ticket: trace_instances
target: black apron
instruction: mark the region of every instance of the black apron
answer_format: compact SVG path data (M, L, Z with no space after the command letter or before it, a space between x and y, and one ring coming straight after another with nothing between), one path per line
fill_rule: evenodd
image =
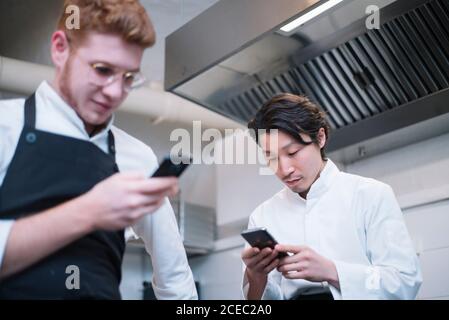
M34 129L36 111L34 94L25 101L25 123L16 149L0 190L0 219L18 219L51 208L85 193L98 183L118 171L115 159L115 147L113 133L109 131L108 139L109 155L90 142ZM97 231L77 240L26 269L0 282L0 299L120 299L119 285L121 278L121 264L125 245L124 230L111 232L107 231ZM66 268L71 265L78 266L80 274L80 288L69 290L66 286L66 280L74 271L66 272Z
M334 300L333 295L329 292L327 293L323 293L304 295L298 295L291 298L288 300Z

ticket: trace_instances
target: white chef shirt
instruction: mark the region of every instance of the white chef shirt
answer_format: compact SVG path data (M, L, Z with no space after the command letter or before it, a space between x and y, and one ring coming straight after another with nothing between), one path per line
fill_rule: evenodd
M319 293L330 290L335 299L414 299L422 282L421 272L417 256L403 219L403 215L392 190L388 185L375 180L341 172L332 161L328 160L320 176L311 187L306 200L286 187L257 208L250 216L248 228L265 227L279 243L284 244L308 246L318 253L334 262L338 273L340 290L326 283L315 283L299 279L292 280L284 278L275 268L269 275L262 299L288 299L298 293L306 294ZM248 284L245 275L243 281L243 295L247 298Z
M153 268L153 277L152 282L156 297L160 299L198 299L192 273L188 263L184 247L177 227L177 223L171 206L167 198L164 205L152 214L148 214L132 227L132 231L144 241L146 250L150 254ZM121 172L132 171L140 171L148 174L154 171L158 166L158 161L151 148L113 125L113 117L102 131L92 137L87 134L83 123L76 113L56 92L47 82L43 82L36 91L36 129L88 141L94 144L107 153L108 149L107 137L109 129L114 133L116 152L116 162ZM0 186L2 184L18 143L24 122L24 99L16 99L0 101ZM0 220L0 267L4 253L9 232L14 221ZM131 230L127 229L127 236Z

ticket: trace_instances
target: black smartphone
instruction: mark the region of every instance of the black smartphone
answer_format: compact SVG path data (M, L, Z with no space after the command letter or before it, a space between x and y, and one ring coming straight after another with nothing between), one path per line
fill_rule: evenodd
M252 247L256 247L262 250L267 247L274 249L275 245L278 243L270 233L268 232L266 228L260 227L262 228L256 228L244 230L241 234L242 236ZM286 252L280 252L277 258L281 258L289 256Z
M179 177L190 164L191 162L191 158L187 159L185 159L178 164L173 163L170 157L165 157L164 159L157 170L153 173L151 177Z

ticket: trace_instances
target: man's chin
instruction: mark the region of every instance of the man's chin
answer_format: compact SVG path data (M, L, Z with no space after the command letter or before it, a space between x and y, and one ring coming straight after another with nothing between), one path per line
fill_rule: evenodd
M85 117L81 117L84 123L87 130L89 131L93 129L93 128L97 128L104 127L110 119L110 114L109 116L94 114L90 114L88 115L83 116Z
M108 113L94 112L92 113L85 116L87 117L84 117L84 121L94 126L98 126L103 125L111 118L111 113Z
M299 193L299 194L304 192L308 189L301 186L296 185L291 187L289 186L287 186L291 191L295 193Z

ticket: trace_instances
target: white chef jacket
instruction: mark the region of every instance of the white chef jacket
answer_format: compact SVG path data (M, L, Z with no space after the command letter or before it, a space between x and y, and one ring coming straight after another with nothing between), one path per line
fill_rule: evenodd
M134 233L144 240L146 251L150 254L153 268L153 277L152 282L156 297L160 299L198 299L192 273L188 263L185 251L178 229L174 213L168 199L164 199L166 203L153 213L145 216L126 233L128 235ZM43 82L36 91L36 129L88 141L101 148L104 152L108 152L107 134L110 128L114 134L116 151L116 162L121 172L132 171L140 171L150 175L158 166L158 161L151 148L113 125L113 117L102 131L92 137L87 134L83 123L76 113L56 92L47 82ZM0 101L0 186L2 184L9 165L15 152L24 123L24 99L15 99ZM0 220L0 267L4 253L9 232L14 221Z
M403 219L403 215L392 190L388 185L375 180L341 172L332 161L328 160L320 176L311 187L306 200L286 187L257 208L250 216L248 228L265 227L280 244L305 245L334 262L338 273L340 290L326 283L315 283L299 279L292 280L284 278L275 268L268 276L268 281L261 299L288 299L297 294L311 294L331 291L334 299L414 299L422 282L421 272L417 256ZM245 275L243 281L243 295L247 298L248 284Z

